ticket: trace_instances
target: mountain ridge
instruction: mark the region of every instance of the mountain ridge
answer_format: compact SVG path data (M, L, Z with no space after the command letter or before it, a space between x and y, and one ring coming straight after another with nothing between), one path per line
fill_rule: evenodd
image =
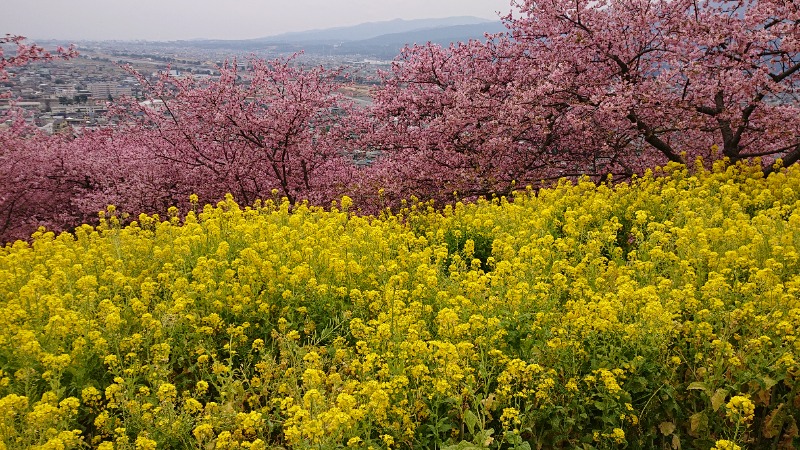
M256 51L267 49L279 53L302 53L331 56L338 55L356 55L381 59L393 59L404 46L429 42L445 46L455 43L484 38L486 33L493 34L506 31L504 24L499 20L495 21L469 16L445 18L405 20L401 19L379 22L369 22L349 27L340 27L318 30L312 30L244 40L229 40L209 39L172 41L189 47L211 49L232 49L242 51Z
M417 31L467 25L476 25L496 22L495 21L472 16L452 16L454 17L419 19L395 19L386 21L366 22L355 25L293 32L285 33L246 40L253 42L273 43L316 44L331 44L372 39L383 35L412 32Z

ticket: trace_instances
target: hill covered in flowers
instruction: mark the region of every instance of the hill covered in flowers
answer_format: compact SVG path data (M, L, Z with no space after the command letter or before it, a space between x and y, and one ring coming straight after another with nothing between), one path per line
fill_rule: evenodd
M358 216L349 197L324 210L275 198L244 207L229 199L203 208L193 199L191 211L171 209L168 217L142 215L124 228L113 207L104 214L98 227L81 226L72 234L35 233L32 243L19 241L0 250L0 448L97 448L101 449L430 448L796 448L798 442L800 327L800 172L796 166L763 177L761 166L718 164L710 171L673 165L617 185L565 181L550 189L519 191L510 197L442 207L410 201L400 213Z

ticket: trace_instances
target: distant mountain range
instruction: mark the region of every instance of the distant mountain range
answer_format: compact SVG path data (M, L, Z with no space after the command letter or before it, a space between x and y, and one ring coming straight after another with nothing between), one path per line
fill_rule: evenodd
M390 34L405 33L446 28L456 26L488 24L494 21L470 16L409 20L398 19L387 21L363 23L355 26L339 27L326 29L287 33L255 39L262 42L333 44L345 42L367 40Z
M482 39L486 33L498 33L506 30L501 22L468 16L433 19L403 20L399 19L389 21L365 23L353 26L288 33L247 40L196 40L183 42L193 47L210 48L232 48L242 50L255 50L269 48L279 51L292 52L302 50L310 54L321 54L340 55L355 54L380 58L391 58L397 55L400 49L407 44L422 44L429 42L445 45L455 42L465 42L471 39Z

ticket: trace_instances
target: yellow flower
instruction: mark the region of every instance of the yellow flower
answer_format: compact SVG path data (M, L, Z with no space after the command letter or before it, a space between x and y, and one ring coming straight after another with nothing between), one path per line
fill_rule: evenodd
M195 388L195 392L199 395L203 395L208 391L209 385L205 380L200 380L196 383Z
M95 426L99 429L100 429L104 428L107 423L108 425L109 419L109 414L107 411L103 411L95 418L94 422Z
M203 406L200 402L193 398L187 398L184 405L185 410L191 414L195 414L200 412L203 410Z
M512 427L520 424L520 411L515 408L504 408L500 419L505 429L511 429Z
M577 392L579 388L578 387L576 380L574 378L570 378L565 385L566 389L573 392Z
M744 396L737 395L732 397L726 405L726 416L736 422L750 422L754 417L755 406L750 399Z
M286 338L293 341L296 341L300 339L300 335L298 331L296 330L291 330L286 334Z
M351 198L347 196L343 196L341 199L340 203L342 211L346 211L352 206L353 202Z
M608 437L614 440L614 442L618 444L622 444L625 440L625 435L624 431L620 428L614 428L611 433L607 434L606 437Z
M136 450L156 450L157 446L157 442L151 439L145 434L138 436L135 442L135 446Z
M741 447L732 441L726 440L717 440L714 446L709 450L741 450Z
M200 442L209 441L214 435L213 426L207 423L203 423L194 428L192 432L196 439Z
M168 402L174 402L177 396L177 389L173 384L169 383L162 383L159 387L157 391L157 396L160 401L165 403Z

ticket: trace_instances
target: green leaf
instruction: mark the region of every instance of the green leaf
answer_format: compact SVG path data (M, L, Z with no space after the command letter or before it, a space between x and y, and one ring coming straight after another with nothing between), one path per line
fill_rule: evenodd
M494 440L495 439L491 436L495 433L493 427L485 430L480 431L477 435L475 441L481 443L485 448L489 448Z
M473 443L466 441L462 441L457 444L446 446L441 447L442 450L484 450L486 447L480 447Z
M718 411L721 406L725 404L725 400L729 392L725 389L720 388L716 390L713 396L711 396L711 402L713 411Z
M687 390L701 390L706 392L710 392L710 388L706 383L702 382L691 382L687 388Z
M668 436L673 433L676 428L675 424L672 422L662 422L659 426L659 428L661 432L664 436Z
M505 440L510 444L513 445L513 448L518 448L523 442L523 441L520 435L514 432L508 431L506 431L504 435Z
M470 410L466 410L464 413L464 421L469 431L470 435L474 435L475 431L475 427L479 422L478 417Z
M690 418L690 430L693 435L697 435L701 432L707 430L708 426L708 419L707 415L703 412L693 414Z

